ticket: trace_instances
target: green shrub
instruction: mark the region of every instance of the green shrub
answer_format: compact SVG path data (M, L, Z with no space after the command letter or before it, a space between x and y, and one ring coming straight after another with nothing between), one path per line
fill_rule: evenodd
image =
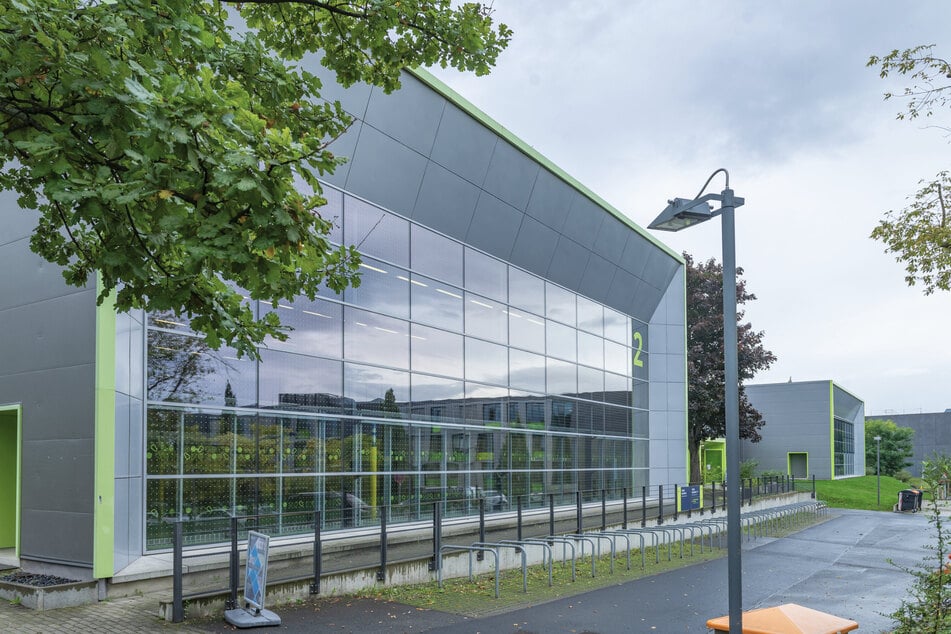
M755 477L755 472L759 462L754 459L749 459L744 461L740 465L740 477L743 479L749 479Z
M902 469L895 473L893 477L903 482L907 483L911 481L913 477L906 469Z

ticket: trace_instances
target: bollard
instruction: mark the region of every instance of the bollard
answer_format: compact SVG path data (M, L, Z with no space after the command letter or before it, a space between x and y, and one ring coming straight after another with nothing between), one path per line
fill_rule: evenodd
M641 525L642 528L646 527L646 522L647 512L646 508L647 490L647 486L642 486L642 502Z
M606 530L606 490L602 488L601 491L601 530L602 532Z
M479 542L486 542L485 529L485 498L479 498ZM477 552L476 557L477 561L484 561L484 551L481 550Z
M579 535L583 533L582 499L582 494L580 490L576 492L576 531Z
M232 515L230 518L230 528L231 546L229 560L229 599L226 601L225 610L237 609L237 594L239 571L238 536L238 521L236 516Z
M658 515L657 524L659 525L663 524L663 508L664 504L663 499L663 485L658 485L659 494L658 495Z
M438 501L433 504L433 555L429 567L430 571L439 571L441 567L441 556L440 552L441 546L441 511L439 502Z
M628 491L627 487L622 488L623 496L623 517L622 528L627 531L628 527Z
M716 481L711 481L711 514L716 514Z
M555 535L555 525L554 502L554 494L549 493L549 535Z
M183 594L183 564L182 560L183 554L183 527L182 518L175 519L173 527L173 610L172 623L182 623L184 619Z
M313 578L310 587L310 594L315 595L320 593L320 580L322 569L322 550L321 535L322 515L320 510L314 510L314 539L313 562Z
M522 528L522 512L523 508L522 503L522 496L517 496L516 500L517 504L517 540L521 542L523 533Z
M816 497L816 496L815 474L812 475L812 485L811 498L813 499L817 498Z
M674 500L673 521L677 521L678 518L679 504L678 504L680 492L680 486L676 484L674 486Z
M385 581L386 577L387 559L387 547L388 543L387 528L388 505L380 506L380 567L376 575L377 581Z

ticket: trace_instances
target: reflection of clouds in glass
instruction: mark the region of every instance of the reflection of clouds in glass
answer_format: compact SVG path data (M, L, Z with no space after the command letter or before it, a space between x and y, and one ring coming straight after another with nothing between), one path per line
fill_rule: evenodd
M465 251L465 288L476 293L504 302L508 300L507 284L508 276L507 264L497 259L467 247Z
M342 367L340 362L275 351L262 351L262 362L259 367L260 379L260 399L263 406L280 403L283 399L281 395L293 394L297 395L322 394L337 396L342 395Z
M417 225L411 225L411 231L412 259L411 266L413 270L448 282L458 286L462 286L463 248L461 244Z
M462 378L463 372L463 336L436 329L414 324L411 331L411 359L413 371L444 375L451 377Z
M534 315L515 310L510 308L507 312L509 319L509 336L511 345L542 353L545 353L545 325L543 319Z
M355 246L360 253L379 257L402 266L408 265L409 243L409 225L407 221L370 204L350 196L345 196L345 207L344 240L346 244Z
M583 364L598 368L603 368L604 362L604 342L602 338L585 332L578 332L578 361Z
M578 296L577 300L578 322L578 327L594 334L599 335L603 335L603 306L582 296Z
M355 364L346 363L344 391L346 396L353 399L359 403L372 401L376 399L384 400L387 390L392 389L397 403L409 402L409 375L405 372Z
M507 316L505 307L485 298L465 293L465 326L466 334L473 335L501 343L507 343Z
M488 383L493 383L508 386L508 350L503 346L466 337L465 346L465 379Z
M576 326L576 295L565 289L549 282L546 282L546 316L551 319L555 319L571 326Z
M344 296L347 302L402 318L407 318L409 314L409 297L408 286L405 281L406 277L406 271L369 258L365 258L361 264L361 283L357 288L349 287L344 291Z
M345 357L350 360L364 361L403 368L409 368L409 331L407 322L360 310L346 307L344 312L345 316Z
M270 337L266 342L266 347L270 349L292 351L304 354L312 354L340 358L342 354L342 307L338 304L318 300L313 302L300 297L297 302L289 306L279 305L277 313L282 323L293 328L287 341L282 342Z
M509 351L509 374L510 386L540 392L545 392L545 360L543 356L520 351L514 349Z
M577 359L577 353L576 330L570 327L549 320L546 325L546 333L547 355L553 356L575 362Z
M445 285L432 279L414 275L410 280L411 285L412 317L413 321L437 326L461 332L463 327L462 291Z
M575 394L577 390L576 366L566 362L554 359L548 358L546 363L547 367L547 392L551 394Z
M465 387L465 393L466 399L500 400L508 396L508 390L503 388L466 382ZM481 415L476 418L482 418Z
M605 337L619 343L630 344L631 339L630 324L628 317L619 312L604 306L604 331ZM643 328L642 333L646 342L646 324L640 324Z
M631 362L630 355L630 348L621 345L610 341L605 341L605 369L609 371L621 374L630 375Z
M463 382L417 374L412 374L412 399L414 404L431 401L457 400L464 398L464 391Z
M545 309L545 284L542 279L513 267L509 267L509 304L538 315L544 315Z

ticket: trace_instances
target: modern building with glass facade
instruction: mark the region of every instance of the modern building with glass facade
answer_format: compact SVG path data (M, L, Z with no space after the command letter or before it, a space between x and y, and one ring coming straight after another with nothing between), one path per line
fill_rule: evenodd
M332 241L357 247L362 255L360 287L255 310L275 310L294 330L288 342L269 341L258 361L207 348L182 319L163 314L116 314L95 304L95 282L83 289L64 286L58 270L28 251L33 218L7 194L0 198L0 329L0 489L13 495L0 496L0 548L15 548L24 566L63 566L88 577L109 578L139 558L170 547L169 517L219 521L230 513L270 515L263 529L275 536L306 531L311 511L323 510L326 531L376 523L382 505L389 505L394 522L416 520L438 499L455 515L475 514L481 497L490 511L509 511L518 497L526 506L541 505L548 493L620 497L623 489L686 481L686 399L683 259L430 75L404 73L402 89L390 95L363 85L344 90L327 77L325 96L339 100L357 121L335 145L350 161L327 179L325 216L336 219ZM220 540L221 532L193 530L191 544Z
M814 476L824 479L865 475L864 401L830 380L744 385L749 401L762 415L767 424L760 430L762 441L755 443L744 440L741 444L741 459L757 460L757 471L777 471L801 478Z

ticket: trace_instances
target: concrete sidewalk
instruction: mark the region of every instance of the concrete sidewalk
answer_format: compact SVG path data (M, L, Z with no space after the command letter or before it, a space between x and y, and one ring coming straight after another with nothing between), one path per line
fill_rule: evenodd
M338 597L276 608L285 625L267 631L387 634L428 632L432 634L530 632L550 634L605 634L639 632L705 632L705 620L727 614L726 559L721 559L538 605L479 619L390 603ZM892 621L880 615L895 610L912 579L886 560L910 567L924 559L931 529L925 514L901 514L833 509L832 519L783 538L763 538L743 543L744 609L752 609L793 602L858 621L862 632L886 632ZM150 632L233 631L224 621L173 625L157 620L158 598L147 596L113 600L89 606L38 613L6 602L0 604L0 631L21 633L58 632Z

